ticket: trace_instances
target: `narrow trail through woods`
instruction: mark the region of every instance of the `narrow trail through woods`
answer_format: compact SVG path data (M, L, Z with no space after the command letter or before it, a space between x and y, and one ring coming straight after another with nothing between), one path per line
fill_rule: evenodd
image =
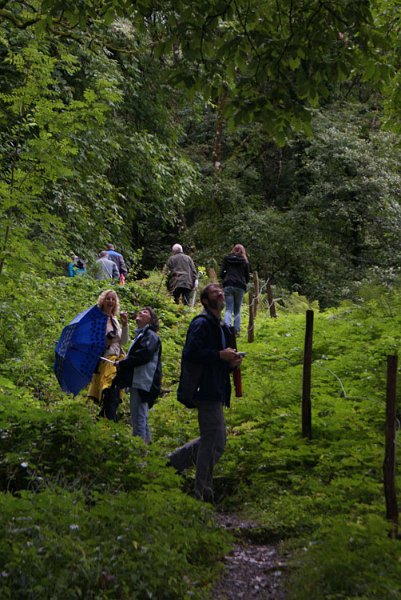
M240 519L236 514L218 513L217 520L222 527L233 532L237 541L232 550L225 558L225 567L220 580L213 590L213 600L259 599L274 600L285 600L284 584L287 565L284 557L278 553L277 544L261 542L255 534L259 528L256 523Z

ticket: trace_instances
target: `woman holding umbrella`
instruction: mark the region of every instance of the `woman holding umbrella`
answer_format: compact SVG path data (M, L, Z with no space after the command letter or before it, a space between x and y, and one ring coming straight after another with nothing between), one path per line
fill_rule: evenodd
M122 327L120 325L117 318L119 314L120 305L118 296L114 290L106 290L99 295L97 302L97 306L107 317L105 336L105 345L102 356L109 360L100 360L91 381L88 393L88 397L101 406L100 416L105 416L109 418L115 418L115 416L106 413L104 403L104 391L110 388L112 381L116 374L116 368L113 363L124 356L122 349L123 345L128 343L128 317L126 312L121 312L120 315Z

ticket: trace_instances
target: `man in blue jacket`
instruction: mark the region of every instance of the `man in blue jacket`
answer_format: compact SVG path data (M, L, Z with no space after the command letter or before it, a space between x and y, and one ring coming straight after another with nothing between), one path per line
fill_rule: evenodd
M108 243L106 247L109 260L113 261L116 265L120 276L122 275L126 277L128 271L122 254L116 251L112 243Z
M222 288L216 284L209 284L201 292L200 300L205 309L203 313L194 318L189 327L182 355L182 368L186 365L195 365L197 372L197 381L193 391L192 405L197 408L200 437L175 450L169 457L169 463L180 472L196 463L195 496L203 501L213 501L213 487L212 483L213 469L224 450L226 439L223 406L229 406L231 389L229 376L230 370L240 365L242 359L235 349L228 347L228 329L220 320L222 310L224 306L224 296ZM182 377L179 385L183 387Z

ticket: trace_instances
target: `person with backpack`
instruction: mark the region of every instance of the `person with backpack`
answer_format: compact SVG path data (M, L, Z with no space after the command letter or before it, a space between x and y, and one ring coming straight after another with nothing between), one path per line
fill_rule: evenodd
M241 317L241 306L250 276L250 271L248 258L244 246L240 244L235 244L229 254L224 258L220 274L223 284L226 309L225 309L224 322L231 327L232 321L232 317L234 314L234 326L235 334L239 335L240 331Z
M151 435L148 423L149 410L155 402L161 391L162 368L161 363L162 344L158 335L159 324L157 316L152 307L146 306L135 315L137 327L134 338L129 348L126 358L116 363L117 373L112 385L115 388L129 388L130 394L130 407L133 435L141 437L145 443L151 443Z
M231 390L229 372L242 363L242 357L238 352L229 346L229 330L220 320L222 310L224 306L224 296L222 288L216 284L209 284L201 291L200 299L205 311L193 319L189 326L182 354L181 373L177 396L178 400L190 407L197 408L200 437L187 443L169 455L169 464L180 472L196 464L195 494L198 499L213 502L214 497L212 480L214 466L222 455L225 447L226 437L223 407L229 406Z

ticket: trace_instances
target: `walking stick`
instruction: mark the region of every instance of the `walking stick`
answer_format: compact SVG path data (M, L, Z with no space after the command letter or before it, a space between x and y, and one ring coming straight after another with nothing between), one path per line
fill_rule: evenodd
M196 279L194 284L192 297L191 300L191 307L194 308L196 297L198 286L198 279Z
M233 370L233 381L235 389L235 397L242 397L242 378L240 365ZM237 344L235 332L234 327L229 327L230 334L229 339L230 346L236 350L237 350Z
M164 267L162 272L162 276L159 286L157 290L157 294L159 294L165 277L166 271L165 272L165 267Z

